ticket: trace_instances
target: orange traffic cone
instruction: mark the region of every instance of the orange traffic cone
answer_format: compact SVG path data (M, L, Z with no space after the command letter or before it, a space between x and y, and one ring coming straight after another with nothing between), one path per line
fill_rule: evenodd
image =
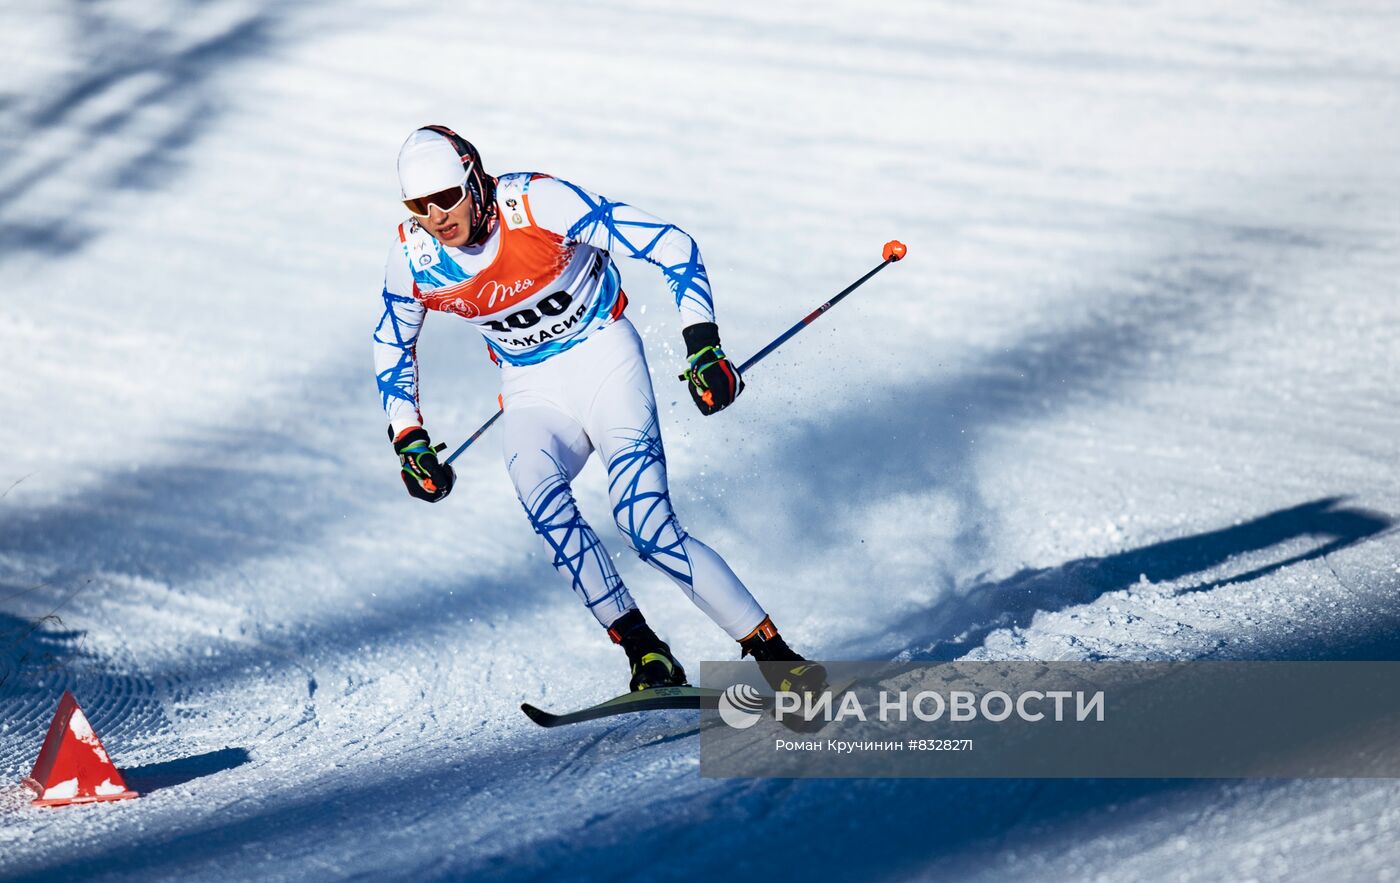
M136 792L128 790L120 773L110 759L71 692L65 690L33 770L23 783L37 794L34 805L49 806L115 800L138 797Z

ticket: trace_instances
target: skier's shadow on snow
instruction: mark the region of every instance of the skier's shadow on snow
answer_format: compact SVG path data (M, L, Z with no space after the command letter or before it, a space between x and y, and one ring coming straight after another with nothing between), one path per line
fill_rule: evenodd
M1226 577L1211 579L1179 589L1179 593L1208 591L1229 583L1250 581L1303 562L1318 559L1383 532L1396 523L1389 515L1342 505L1346 498L1328 497L1280 510L1223 529L1165 541L1103 557L1078 559L1054 568L1026 569L1004 580L981 583L930 608L911 614L890 629L895 634L915 636L906 653L916 659L952 660L979 646L994 629L1028 626L1037 612L1052 612L1091 602L1105 594L1126 588L1145 579L1151 582L1174 581L1221 566L1233 558L1310 538L1324 540L1320 545L1282 555L1278 559Z

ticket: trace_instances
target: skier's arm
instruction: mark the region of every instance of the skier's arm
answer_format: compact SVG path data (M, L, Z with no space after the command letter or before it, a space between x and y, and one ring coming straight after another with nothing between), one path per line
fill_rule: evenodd
M674 296L682 321L689 368L684 376L697 407L708 416L730 405L744 388L742 377L722 350L707 275L697 244L683 230L630 205L611 201L561 179L543 176L532 179L525 193L535 221L569 239L654 264L661 269Z
M396 247L391 251L382 295L384 308L372 339L377 380L383 407L390 422L389 435L399 459L403 483L413 497L435 503L446 497L453 487L455 475L451 467L438 463L437 452L424 428L418 404L418 373L416 346L426 310L412 295L413 282L401 249Z
M401 250L396 249L390 254L382 296L384 308L373 336L373 348L377 382L382 404L394 435L398 436L411 427L423 425L418 400L418 372L416 345L426 310L412 295L413 282Z
M672 293L684 327L715 321L709 281L697 244L685 231L646 212L624 203L612 201L558 178L540 176L530 182L526 191L532 215L536 223L569 239L652 264L661 270Z

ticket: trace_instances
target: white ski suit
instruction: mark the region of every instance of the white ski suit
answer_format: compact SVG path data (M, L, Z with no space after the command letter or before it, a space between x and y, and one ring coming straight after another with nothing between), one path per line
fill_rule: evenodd
M481 245L445 248L411 219L400 225L390 250L383 293L384 311L374 334L374 354L382 402L395 434L421 424L415 344L428 309L455 313L480 329L501 372L503 453L510 476L531 523L552 550L554 567L570 579L575 592L605 628L635 605L602 544L575 504L570 484L595 449L607 469L614 522L634 552L671 579L732 638L743 639L765 619L764 611L720 556L684 530L672 510L655 401L641 340L624 314L626 299L612 254L650 262L664 273L685 326L715 320L709 284L697 245L685 232L627 204L609 201L560 179L533 173L513 173L497 178L495 226Z

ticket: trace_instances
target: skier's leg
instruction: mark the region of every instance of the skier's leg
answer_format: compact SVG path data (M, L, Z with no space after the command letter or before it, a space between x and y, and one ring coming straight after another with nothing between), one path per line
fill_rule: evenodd
M724 560L708 546L685 532L671 508L663 448L652 387L640 341L630 323L623 320L607 331L610 345L606 364L607 374L594 397L586 419L586 430L608 468L610 497L617 526L637 554L680 586L700 609L736 641L745 638L765 620L765 612Z
M577 422L557 409L543 405L516 406L513 402L502 415L501 435L508 473L534 530L543 538L552 551L554 568L571 580L572 588L605 629L636 607L599 538L577 509L570 484L593 450L586 435Z

